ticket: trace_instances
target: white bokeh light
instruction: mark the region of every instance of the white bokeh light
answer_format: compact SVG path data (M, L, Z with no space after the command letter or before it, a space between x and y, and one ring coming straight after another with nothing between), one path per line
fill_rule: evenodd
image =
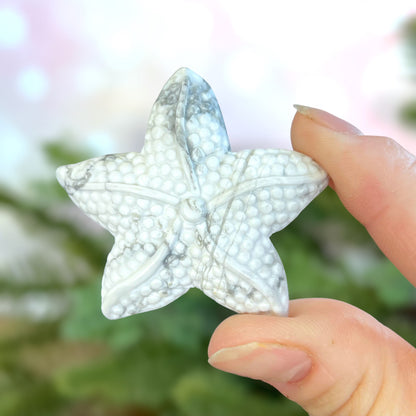
M80 94L87 96L91 96L98 93L106 88L110 86L109 74L101 68L95 66L87 65L81 67L74 71L75 83Z
M7 154L7 158L3 157L0 164L0 177L7 178L11 181L14 176L16 171L19 171L19 168L25 158L28 146L27 147L26 139L22 132L8 121L0 119L0 147L2 154Z
M17 89L23 98L29 101L37 101L41 100L45 97L48 92L49 88L49 81L47 76L43 69L37 67L31 66L23 69L18 73L16 81Z
M269 68L267 58L253 49L248 48L237 51L228 58L225 68L225 73L227 81L238 91L249 94L255 92L265 80L268 66Z
M28 30L26 21L24 17L21 13L14 9L6 7L2 7L0 10L0 47L9 48L14 48L18 46L23 43L26 39Z
M280 3L267 0L248 2L237 0L87 0L26 2L22 0L0 1L0 62L3 118L18 126L26 142L40 142L43 137L57 137L68 131L82 143L104 153L128 149L145 130L148 112L162 85L174 71L183 66L188 66L206 79L212 86L219 100L235 147L276 146L274 137L287 138L293 113L291 105L297 103L323 108L357 124L364 131L375 131L391 135L407 147L414 149L413 140L407 140L398 116L398 110L414 92L409 74L401 73L401 50L391 51L389 46L401 43L398 28L415 10L414 0L399 0L381 5L378 0L339 2L323 0Z
M86 2L80 2L80 6L82 10L83 21L83 25L91 42L98 53L108 67L118 70L127 70L140 64L143 56L142 50L139 46L141 40L137 33L143 26L143 16L141 3L133 0L124 0L122 3L109 0L93 0Z
M90 134L86 137L86 144L93 153L98 155L107 154L115 151L115 146L113 138L108 132L104 131L97 131Z
M378 97L382 94L401 96L407 92L410 96L411 91L408 87L406 80L404 58L404 51L396 44L382 51L371 59L368 63L363 74L361 88L365 96L369 99Z
M326 109L329 104L331 105L331 111L341 116L348 114L349 108L349 103L347 91L343 85L330 77L322 75L311 75L300 78L296 85L294 92L294 100L296 104L301 104Z

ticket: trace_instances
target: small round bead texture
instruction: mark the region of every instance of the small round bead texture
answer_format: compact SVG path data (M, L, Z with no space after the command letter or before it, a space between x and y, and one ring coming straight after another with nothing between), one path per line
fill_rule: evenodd
M181 68L166 83L152 109L142 152L109 155L58 168L56 177L74 202L92 218L114 235L115 241L107 260L102 283L102 311L107 318L115 319L163 307L182 295L191 287L197 287L220 304L237 312L286 315L288 311L288 293L285 272L281 261L269 238L271 234L280 230L290 223L312 199L326 187L328 180L326 173L308 156L290 150L264 149L232 152L219 106L212 90L205 80L187 68Z

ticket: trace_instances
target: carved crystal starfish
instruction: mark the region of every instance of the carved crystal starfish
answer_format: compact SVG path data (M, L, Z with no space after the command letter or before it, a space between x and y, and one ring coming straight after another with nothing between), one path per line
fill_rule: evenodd
M187 68L181 68L166 83L152 109L142 152L109 155L58 168L56 177L74 202L91 217L114 235L115 243L108 257L102 284L102 312L111 320L165 306L195 286L219 303L237 312L258 312L285 315L288 309L288 295L285 273L280 259L269 238L272 233L280 230L292 221L300 212L327 184L327 174L307 156L289 150L247 150L236 153L231 152L221 112L214 94L207 82Z

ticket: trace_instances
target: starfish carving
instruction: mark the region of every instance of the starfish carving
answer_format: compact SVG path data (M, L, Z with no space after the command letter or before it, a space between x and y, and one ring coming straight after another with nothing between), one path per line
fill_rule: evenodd
M327 184L327 174L306 155L287 150L247 150L236 153L231 151L221 112L213 91L205 80L187 68L181 68L169 79L152 108L142 152L109 155L58 168L56 177L74 202L92 218L114 235L115 243L108 257L102 284L102 311L107 318L115 319L159 308L173 301L192 287L197 287L220 304L237 312L288 314L288 294L285 273L280 259L269 238L271 234L282 229L294 219L300 212Z

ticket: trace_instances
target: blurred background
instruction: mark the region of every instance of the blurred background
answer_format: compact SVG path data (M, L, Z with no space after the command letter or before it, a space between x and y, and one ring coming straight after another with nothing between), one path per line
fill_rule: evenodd
M75 208L55 181L55 167L108 153L141 150L149 111L165 81L178 67L189 66L212 85L221 106L233 149L268 147L290 148L289 134L294 102L319 107L350 121L366 133L392 136L411 152L416 153L416 10L413 0L328 2L323 0L294 2L217 0L89 0L57 1L0 0L0 414L5 416L90 415L306 415L301 409L264 384L220 373L206 365L206 350L212 330L230 313L195 289L164 309L110 322L100 313L100 284L106 256L112 245L112 238ZM286 229L272 238L285 264L291 297L330 297L343 300L365 309L416 346L416 292L378 250L363 229L345 210L331 190L326 190Z

